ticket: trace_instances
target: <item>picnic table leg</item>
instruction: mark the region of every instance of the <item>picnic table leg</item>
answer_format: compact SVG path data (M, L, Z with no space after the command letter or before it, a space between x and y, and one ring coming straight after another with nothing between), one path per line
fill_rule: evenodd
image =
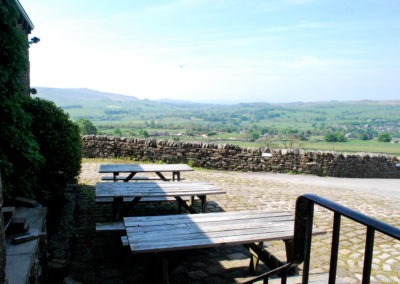
M261 245L261 243L254 243L245 245L248 249L249 248L251 255L252 253L252 258L250 262L249 272L251 273L255 273L255 271L256 267L254 266L256 259L257 261L261 260L269 269L273 269L278 268L278 267L283 265L284 263L282 262Z
M197 212L193 209L194 208L190 206L185 202L187 201L183 200L180 196L174 196L177 201L178 201L181 206L185 208L188 212L192 213L196 213Z
M133 200L126 205L126 210L132 210L137 203L141 200L141 197L135 197Z
M119 174L119 172L114 172L113 175L113 181L116 182L117 180L117 178Z
M115 197L113 200L113 216L114 220L112 221L118 221L120 218L123 202L123 198L121 197Z
M161 259L162 257L162 268L163 278L163 282L164 284L168 284L169 283L169 279L168 256L166 254L162 254Z
M160 172L155 172L160 178L160 179L164 181L168 181L168 179Z
M251 254L250 259L249 270L249 274L254 275L255 275L259 262L259 257L257 253L250 247L249 246L249 250ZM261 243L263 242L254 244L254 246L258 246L262 251L263 243Z
M202 195L198 196L201 201L201 212L204 213L206 212L206 203L207 205L206 199L206 195Z
M172 172L172 177L173 181L178 180L176 181L180 181L180 172L179 171L177 172Z
M131 172L124 180L124 182L127 182L133 178L137 172Z
M287 257L287 261L291 261L289 260L293 259L294 247L294 239L287 239L289 240L284 240L285 244L286 255ZM296 267L291 267L288 271L288 275L296 275L299 273L299 269L298 266L294 266Z
M157 253L149 255L149 264L146 266L144 271L145 279L144 283L162 283L169 284L169 254L167 253Z

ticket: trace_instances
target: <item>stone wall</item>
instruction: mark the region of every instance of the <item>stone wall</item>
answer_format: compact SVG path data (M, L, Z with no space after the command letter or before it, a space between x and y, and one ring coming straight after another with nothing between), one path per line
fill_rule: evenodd
M5 273L6 259L5 243L4 224L2 209L3 203L3 197L2 193L3 189L2 186L1 173L1 169L0 171L0 283L5 283L6 281Z
M188 163L192 166L220 170L247 171L261 171L285 173L292 172L325 176L371 178L400 178L399 160L395 157L385 155L369 154L346 155L330 152L313 152L296 149L290 150L282 149L244 148L229 144L221 145L196 142L179 142L149 139L142 139L106 136L87 135L82 138L83 146L83 157L90 158L114 158L121 157L139 161L145 161L171 163Z

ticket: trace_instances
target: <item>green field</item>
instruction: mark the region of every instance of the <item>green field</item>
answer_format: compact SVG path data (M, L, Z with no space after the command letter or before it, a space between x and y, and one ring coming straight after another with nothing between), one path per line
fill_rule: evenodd
M89 120L96 126L99 134L118 135L130 137L142 137L144 130L150 137L180 141L199 141L213 143L229 143L244 146L268 146L278 148L299 148L307 150L321 150L345 152L368 152L400 155L400 144L394 142L400 138L400 101L387 101L327 102L274 104L262 103L251 103L231 105L224 105L202 104L186 102L140 100L136 98L99 92L85 89L58 89L38 88L39 96L53 101L67 112L73 120L84 118ZM330 133L339 133L349 138L347 142L338 142L332 143L324 142L323 136ZM392 143L376 142L380 133L389 133L393 139ZM362 135L368 136L367 140L359 140Z
M264 141L247 142L231 140L220 140L216 142L211 140L203 140L206 142L219 143L217 144L227 143L241 146L242 147L269 147L277 149L282 148L294 148L306 150L311 151L317 150L322 151L332 151L344 153L377 153L393 155L400 157L400 143L386 143L374 141L369 141L353 140L345 142L327 143L329 142L312 142L302 141L296 140L291 143L286 141L275 141L272 143L267 143Z

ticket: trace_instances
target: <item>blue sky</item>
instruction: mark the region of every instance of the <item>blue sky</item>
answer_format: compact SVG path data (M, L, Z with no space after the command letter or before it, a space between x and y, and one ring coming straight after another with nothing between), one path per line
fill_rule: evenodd
M379 99L400 100L400 0L374 0L248 0L172 0L168 1L134 0L20 0L35 26L32 36L41 38L40 43L30 47L31 65L31 82L33 86L69 88L86 88L135 96L139 98L156 99L165 98L194 101L233 102L277 102Z

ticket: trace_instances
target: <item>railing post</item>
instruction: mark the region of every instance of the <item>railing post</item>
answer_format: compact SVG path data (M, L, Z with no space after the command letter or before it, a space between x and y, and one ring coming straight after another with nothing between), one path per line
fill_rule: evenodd
M370 280L372 264L375 230L395 239L400 240L400 228L398 228L358 212L334 202L312 194L305 194L297 198L299 204L306 204L307 202L314 203L334 212L334 221L331 252L331 258L329 279L329 283L335 283L336 277L338 251L340 228L340 220L341 216L348 218L360 224L364 225L367 229L366 236L364 260L362 283L365 284L369 284ZM299 226L299 236L301 242L302 235L304 231ZM306 273L307 263L307 257L305 257L304 262L305 264L304 273ZM296 205L296 220L297 218L297 203ZM299 242L296 239L296 231L295 234L295 242ZM300 218L305 213L299 214ZM298 227L295 223L295 231ZM298 222L300 225L305 222ZM305 207L304 205L298 208ZM303 284L304 283L304 276L303 279Z
M294 244L294 256L292 262L299 264L303 261L303 272L302 283L308 283L310 263L310 259L312 236L313 219L314 211L314 203L306 198L300 196L296 202Z
M372 263L373 252L374 240L374 236L375 230L371 227L368 226L367 229L366 238L365 249L364 260L363 275L363 279L362 283L365 284L369 284L370 282L370 278Z
M340 234L341 216L338 212L334 212L333 232L332 235L331 254L330 263L329 280L329 284L334 284L336 280L337 264L338 256L339 242Z

